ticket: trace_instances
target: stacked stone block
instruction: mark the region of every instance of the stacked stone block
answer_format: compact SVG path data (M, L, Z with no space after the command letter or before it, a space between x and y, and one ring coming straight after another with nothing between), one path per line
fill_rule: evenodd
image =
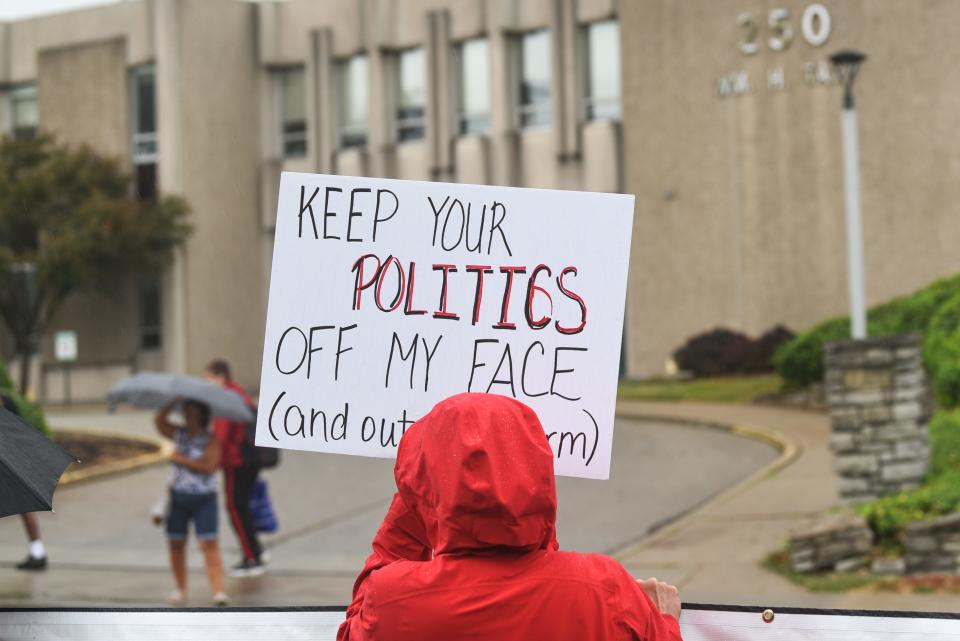
M866 565L873 541L873 534L861 516L847 513L838 513L822 519L810 529L792 537L790 541L790 552L792 569L800 574L818 571L850 571Z
M928 436L929 403L919 335L908 335L828 343L825 347L825 387L832 425L831 446L835 454L835 467L841 501L849 503L866 501L919 486L926 476L930 455Z
M915 522L907 526L905 530L906 563L908 571L912 574L936 573L945 574L957 574L960 570L960 513L953 513L940 518Z

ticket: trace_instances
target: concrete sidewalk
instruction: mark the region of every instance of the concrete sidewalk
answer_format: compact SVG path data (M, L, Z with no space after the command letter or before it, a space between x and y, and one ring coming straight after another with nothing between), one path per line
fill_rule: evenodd
M807 528L818 515L838 503L829 442L830 426L826 414L750 405L650 402L621 402L617 412L623 417L655 417L734 426L767 435L796 449L790 460L776 461L757 474L723 493L638 543L620 550L614 555L637 577L655 576L676 584L686 602L735 604L744 605L896 610L955 611L958 603L957 595L883 592L866 589L843 593L813 593L760 566L761 560L785 543L792 532Z

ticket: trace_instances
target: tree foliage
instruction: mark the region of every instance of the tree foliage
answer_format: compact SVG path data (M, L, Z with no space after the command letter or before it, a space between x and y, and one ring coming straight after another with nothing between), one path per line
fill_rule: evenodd
M44 134L32 139L0 138L0 318L9 330L24 365L35 348L34 343L71 293L85 290L114 291L130 273L157 274L170 259L174 248L188 236L190 229L186 221L188 209L183 199L169 196L147 201L134 198L130 178L117 159L102 156L87 147L69 147ZM21 391L25 391L27 367L21 367Z
M50 432L49 427L41 407L35 403L29 401L19 394L7 372L4 362L0 359L0 394L5 395L13 399L23 420L48 436Z

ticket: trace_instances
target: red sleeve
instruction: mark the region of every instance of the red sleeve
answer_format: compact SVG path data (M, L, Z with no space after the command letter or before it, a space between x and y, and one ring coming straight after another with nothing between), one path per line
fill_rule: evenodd
M352 602L347 610L346 619L338 630L337 641L347 641L368 638L364 631L369 630L371 613L364 610L364 603L370 575L375 571L399 560L424 561L430 560L432 553L423 524L419 516L408 508L399 495L395 494L390 507L373 541L373 552L368 558L354 585Z
M639 641L682 641L679 623L673 616L661 613L647 594L635 579L618 564L621 576L617 578L620 585L617 591L618 608L621 614L621 623L629 632L629 638Z

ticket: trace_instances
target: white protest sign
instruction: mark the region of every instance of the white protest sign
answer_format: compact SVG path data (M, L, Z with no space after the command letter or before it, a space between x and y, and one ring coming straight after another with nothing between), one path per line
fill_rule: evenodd
M557 474L606 479L609 474L634 196L290 173L281 178L260 392L257 445L391 458L404 431L440 400L465 390L513 396L537 411L556 457Z

